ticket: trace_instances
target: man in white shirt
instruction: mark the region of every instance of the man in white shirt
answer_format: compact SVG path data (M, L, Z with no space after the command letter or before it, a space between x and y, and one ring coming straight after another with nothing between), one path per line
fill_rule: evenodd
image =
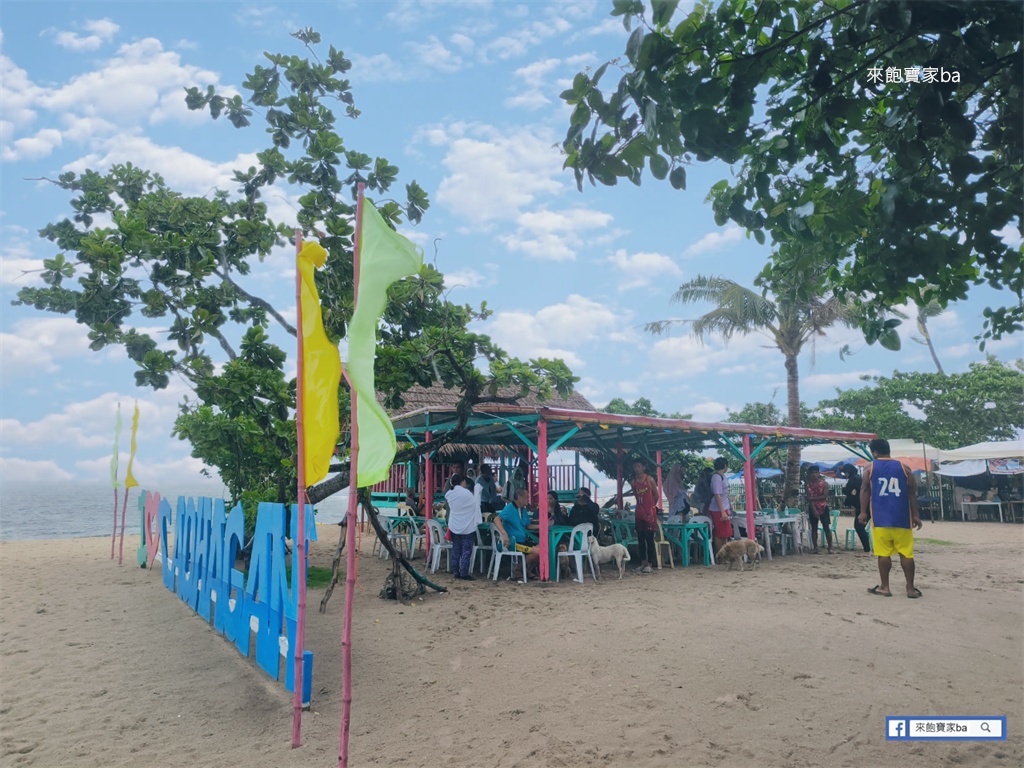
M455 579L475 581L471 573L473 548L475 546L477 526L483 522L480 510L479 495L470 489L471 481L456 472L451 477L452 488L444 495L449 506L448 526L452 542L451 561Z

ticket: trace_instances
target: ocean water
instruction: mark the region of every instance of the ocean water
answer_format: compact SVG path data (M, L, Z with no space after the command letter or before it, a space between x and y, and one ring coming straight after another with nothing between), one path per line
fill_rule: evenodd
M110 536L114 525L114 490L109 486L81 483L54 484L43 486L3 482L0 486L0 540L24 540ZM220 484L209 484L199 488L152 488L170 501L175 511L177 496L223 498L228 494ZM336 523L344 516L347 494L340 493L316 505L317 523ZM140 533L141 520L138 504L142 489L133 487L129 492L125 525L125 535ZM119 533L125 488L118 489L117 528Z

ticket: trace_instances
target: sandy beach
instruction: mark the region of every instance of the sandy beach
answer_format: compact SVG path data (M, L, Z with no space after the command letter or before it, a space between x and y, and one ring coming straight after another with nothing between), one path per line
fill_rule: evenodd
M694 567L580 584L465 583L439 577L453 591L403 605L377 597L389 564L368 555L370 542L364 539L354 611L353 710L349 765L414 766L1011 766L1024 764L1024 526L992 523L926 523L916 546L921 600L906 600L897 567L892 600L871 596L865 590L878 582L874 560L842 554L777 558L750 572ZM312 709L303 716L303 747L291 750L291 697L163 586L158 573L112 563L108 538L0 542L0 732L3 766L336 766L341 700L341 632L344 592L336 589L325 615L316 611L322 591L310 590L306 646L315 653ZM885 741L885 715L1006 715L1009 737L1005 742L910 743ZM339 528L321 525L309 562L328 567Z

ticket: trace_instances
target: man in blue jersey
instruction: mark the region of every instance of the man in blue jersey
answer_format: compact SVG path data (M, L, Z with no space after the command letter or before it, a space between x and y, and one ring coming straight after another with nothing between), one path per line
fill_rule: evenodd
M917 505L916 481L910 469L897 460L890 457L890 447L887 440L877 438L868 444L875 461L864 470L860 498L860 523L866 523L870 506L873 527L872 534L875 555L877 556L880 584L867 590L874 595L892 597L889 582L893 554L898 552L906 581L906 593L909 598L921 598L922 592L914 586L915 566L913 555L913 530L922 528Z

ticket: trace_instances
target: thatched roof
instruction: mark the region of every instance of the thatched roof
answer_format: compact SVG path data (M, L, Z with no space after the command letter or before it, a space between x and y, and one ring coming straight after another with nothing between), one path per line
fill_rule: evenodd
M403 393L404 406L389 411L389 415L393 418L421 409L452 410L457 406L462 394L461 390L454 388L446 388L440 385L435 385L429 388L416 386ZM562 398L556 392L549 399L541 400L533 393L520 398L518 387L505 387L499 389L494 399L487 395L479 407L486 408L488 404L497 402L502 404L529 407L547 406L592 411L597 409L584 397L575 391L567 398ZM383 400L379 393L378 400Z

